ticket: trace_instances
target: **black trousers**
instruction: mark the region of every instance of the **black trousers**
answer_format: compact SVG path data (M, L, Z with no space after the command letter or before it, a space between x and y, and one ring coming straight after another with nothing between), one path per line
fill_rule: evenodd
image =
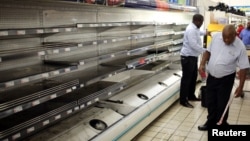
M229 75L228 75L221 78L216 78L212 76L209 74L208 76L206 86L207 84L206 95L207 107L208 113L207 120L207 124L212 126L216 124L220 119L222 115L230 97L234 82L236 73L234 73ZM226 124L228 117L228 115L229 107L224 117L222 124Z
M180 103L184 103L187 102L188 99L191 99L195 97L196 82L197 78L198 70L198 58L196 57L191 56L185 57L187 56L181 56L182 75L181 81L180 92Z

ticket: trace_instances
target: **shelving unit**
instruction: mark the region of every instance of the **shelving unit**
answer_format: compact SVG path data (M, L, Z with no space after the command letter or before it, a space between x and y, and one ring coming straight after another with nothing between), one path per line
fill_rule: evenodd
M231 13L227 13L228 21L229 24L233 24L237 26L237 25L242 24L247 24L247 20L248 22L247 17L248 16L244 16L236 15Z
M96 15L96 8L88 5L67 4L58 2L55 6L51 7L50 3L24 2L12 1L0 1L0 7L4 12L0 15L0 19L14 21L9 23L9 26L0 23L0 120L0 140L21 140L27 137L78 113L86 111L91 107L93 107L130 87L165 71L173 72L167 67L176 61L169 59L172 57L179 57L178 53L181 47L184 30L187 23L179 24L172 22L157 21L150 19L146 21L132 20L131 15L127 15L125 8L123 12L119 9L120 14L126 17L113 22L102 20L118 9L110 9L107 13L107 9L101 6L97 8L98 12L104 12L103 17L98 14L99 20L91 18ZM24 16L29 10L39 13L36 18L39 25L35 24L29 28L18 24L18 16ZM57 19L64 15L65 17L65 23L58 24ZM165 89L172 86L172 82L161 87ZM67 20L75 17L74 23L69 23ZM180 77L179 75L173 80L176 84ZM14 9L16 12L6 14ZM85 17L80 14L89 15ZM75 22L77 18L80 22Z
M204 21L205 29L206 29L212 32L212 36L213 34L213 32L221 32L224 26L224 25L229 24L233 24L236 29L238 25L241 24L246 24L247 22L247 17L245 16L236 15L231 13L227 13L224 11L206 11L205 14ZM204 45L207 47L209 44L211 40L211 37L207 36L205 40L204 38Z
M227 13L224 11L206 11L205 14L205 27L206 27L210 24L219 24L223 25L228 24L234 24L236 26L239 24L246 24L247 22L247 16L243 16L237 15L231 13Z

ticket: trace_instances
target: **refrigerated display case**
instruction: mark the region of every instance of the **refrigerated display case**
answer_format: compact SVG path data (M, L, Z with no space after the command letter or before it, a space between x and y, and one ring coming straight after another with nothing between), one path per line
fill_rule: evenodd
M178 99L179 85L181 74L178 63L183 34L186 26L191 20L193 12L174 11L170 12L135 9L120 7L108 7L100 5L90 5L82 3L53 1L27 1L1 0L0 5L0 112L0 140L61 140L66 139L96 140L103 139L121 140L125 138L132 138ZM113 132L118 136L109 136Z

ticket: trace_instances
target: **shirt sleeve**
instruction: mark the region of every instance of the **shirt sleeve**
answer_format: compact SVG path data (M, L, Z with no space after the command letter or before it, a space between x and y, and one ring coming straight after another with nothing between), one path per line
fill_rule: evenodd
M191 49L199 53L200 54L206 51L206 49L202 47L202 44L198 44L197 42L199 42L196 40L201 40L200 37L201 39L200 34L202 32L197 32L194 30L189 30L191 31L187 32L188 35L187 36L189 43L189 47L193 48Z
M249 68L249 60L247 54L247 50L243 49L242 48L238 61L238 66L240 69L244 69Z
M207 46L207 51L210 52L211 52L211 48L213 44L213 40L211 40L211 41L208 47Z
M200 36L202 36L206 35L206 31L200 31Z

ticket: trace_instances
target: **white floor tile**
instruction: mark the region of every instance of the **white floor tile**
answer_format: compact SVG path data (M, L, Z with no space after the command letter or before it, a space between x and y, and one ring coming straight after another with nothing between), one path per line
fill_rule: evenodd
M207 141L207 131L199 131L197 127L205 123L207 115L207 109L201 106L201 102L191 102L194 106L194 108L186 108L181 106L178 101L177 101L159 117L154 121L137 136L132 140L135 141L191 141ZM249 113L250 105L250 92L245 92L244 98L235 98L232 103L230 107L229 116L228 120L229 124L250 124L250 111ZM196 90L197 95L198 90Z

